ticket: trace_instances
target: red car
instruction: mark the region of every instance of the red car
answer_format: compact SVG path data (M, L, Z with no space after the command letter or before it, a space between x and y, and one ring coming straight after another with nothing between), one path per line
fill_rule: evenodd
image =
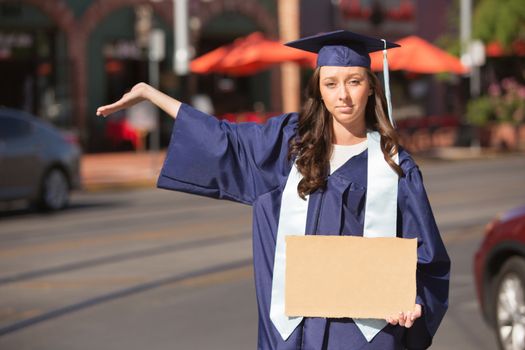
M485 237L475 256L474 263L475 275L478 298L484 318L495 331L500 349L509 350L525 350L525 205L510 211L493 220L487 227Z

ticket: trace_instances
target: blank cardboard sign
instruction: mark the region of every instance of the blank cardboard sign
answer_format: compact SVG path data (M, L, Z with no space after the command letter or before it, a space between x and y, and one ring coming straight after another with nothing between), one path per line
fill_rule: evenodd
M401 311L414 310L416 290L417 239L387 238L367 238L351 236L308 236L286 236L286 270L285 293L285 312L287 316L324 317L340 318L344 317L359 318L377 318L384 319Z

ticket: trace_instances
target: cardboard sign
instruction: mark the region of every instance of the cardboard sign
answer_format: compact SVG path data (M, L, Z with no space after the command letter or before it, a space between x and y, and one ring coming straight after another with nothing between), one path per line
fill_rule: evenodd
M344 317L359 318L376 318L383 319L397 314L401 311L412 311L415 305L416 289L417 239L387 238L367 238L352 236L333 236L307 235L305 236L286 236L286 245L285 312L287 316L322 317L340 318Z

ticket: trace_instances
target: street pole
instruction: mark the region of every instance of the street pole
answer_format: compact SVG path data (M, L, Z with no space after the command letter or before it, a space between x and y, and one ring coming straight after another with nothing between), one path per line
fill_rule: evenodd
M472 0L461 0L460 5L460 33L461 55L461 59L462 63L470 68L470 99L480 95L480 68L473 54L472 31ZM479 153L481 150L479 136L476 130L472 138L470 147L472 152Z
M463 63L466 63L470 69L470 93L471 97L476 97L480 95L480 70L478 65L474 64L473 60L471 47L472 43L472 0L461 0L460 7L460 38Z
M299 111L300 105L300 70L296 63L282 63L281 70L281 86L283 102L283 112L290 112ZM300 35L300 13L299 0L278 0L278 8L279 28L280 40L286 42L298 39Z
M160 85L159 66L159 62L163 60L165 56L165 35L163 30L159 29L155 29L150 32L148 50L148 61L149 81L150 85L156 89L158 89ZM151 135L150 144L150 148L153 152L152 163L152 171L156 174L158 163L159 165L158 159L160 148L160 129L161 125L160 118L160 113L158 113L158 109L156 109L155 118L155 125Z
M174 58L174 70L177 75L187 75L189 71L189 34L188 19L189 15L188 8L188 0L173 0L173 10L174 28L173 26L175 45L174 44L175 51L173 56Z
M471 14L472 0L461 0L460 7L460 37L462 54L468 53L468 48L471 38Z
M159 87L159 65L158 61L150 59L148 64L149 76L149 81L150 85L156 89L160 88ZM154 151L154 152L158 152L160 148L160 121L157 115L155 123L156 125L154 128L150 142L150 149Z
M156 89L158 89L160 84L159 67L159 62L163 60L165 56L165 35L163 30L159 29L155 29L150 32L148 51L148 61L149 81L150 85ZM157 115L156 126L153 132L150 144L150 149L158 152L160 149L160 121Z

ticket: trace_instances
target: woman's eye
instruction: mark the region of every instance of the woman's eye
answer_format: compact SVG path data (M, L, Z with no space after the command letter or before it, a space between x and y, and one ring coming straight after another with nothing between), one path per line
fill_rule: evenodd
M325 86L329 88L331 88L335 87L336 84L334 83L326 83Z
M360 84L360 80L350 80L349 83L351 85L356 86L354 85L358 85Z

